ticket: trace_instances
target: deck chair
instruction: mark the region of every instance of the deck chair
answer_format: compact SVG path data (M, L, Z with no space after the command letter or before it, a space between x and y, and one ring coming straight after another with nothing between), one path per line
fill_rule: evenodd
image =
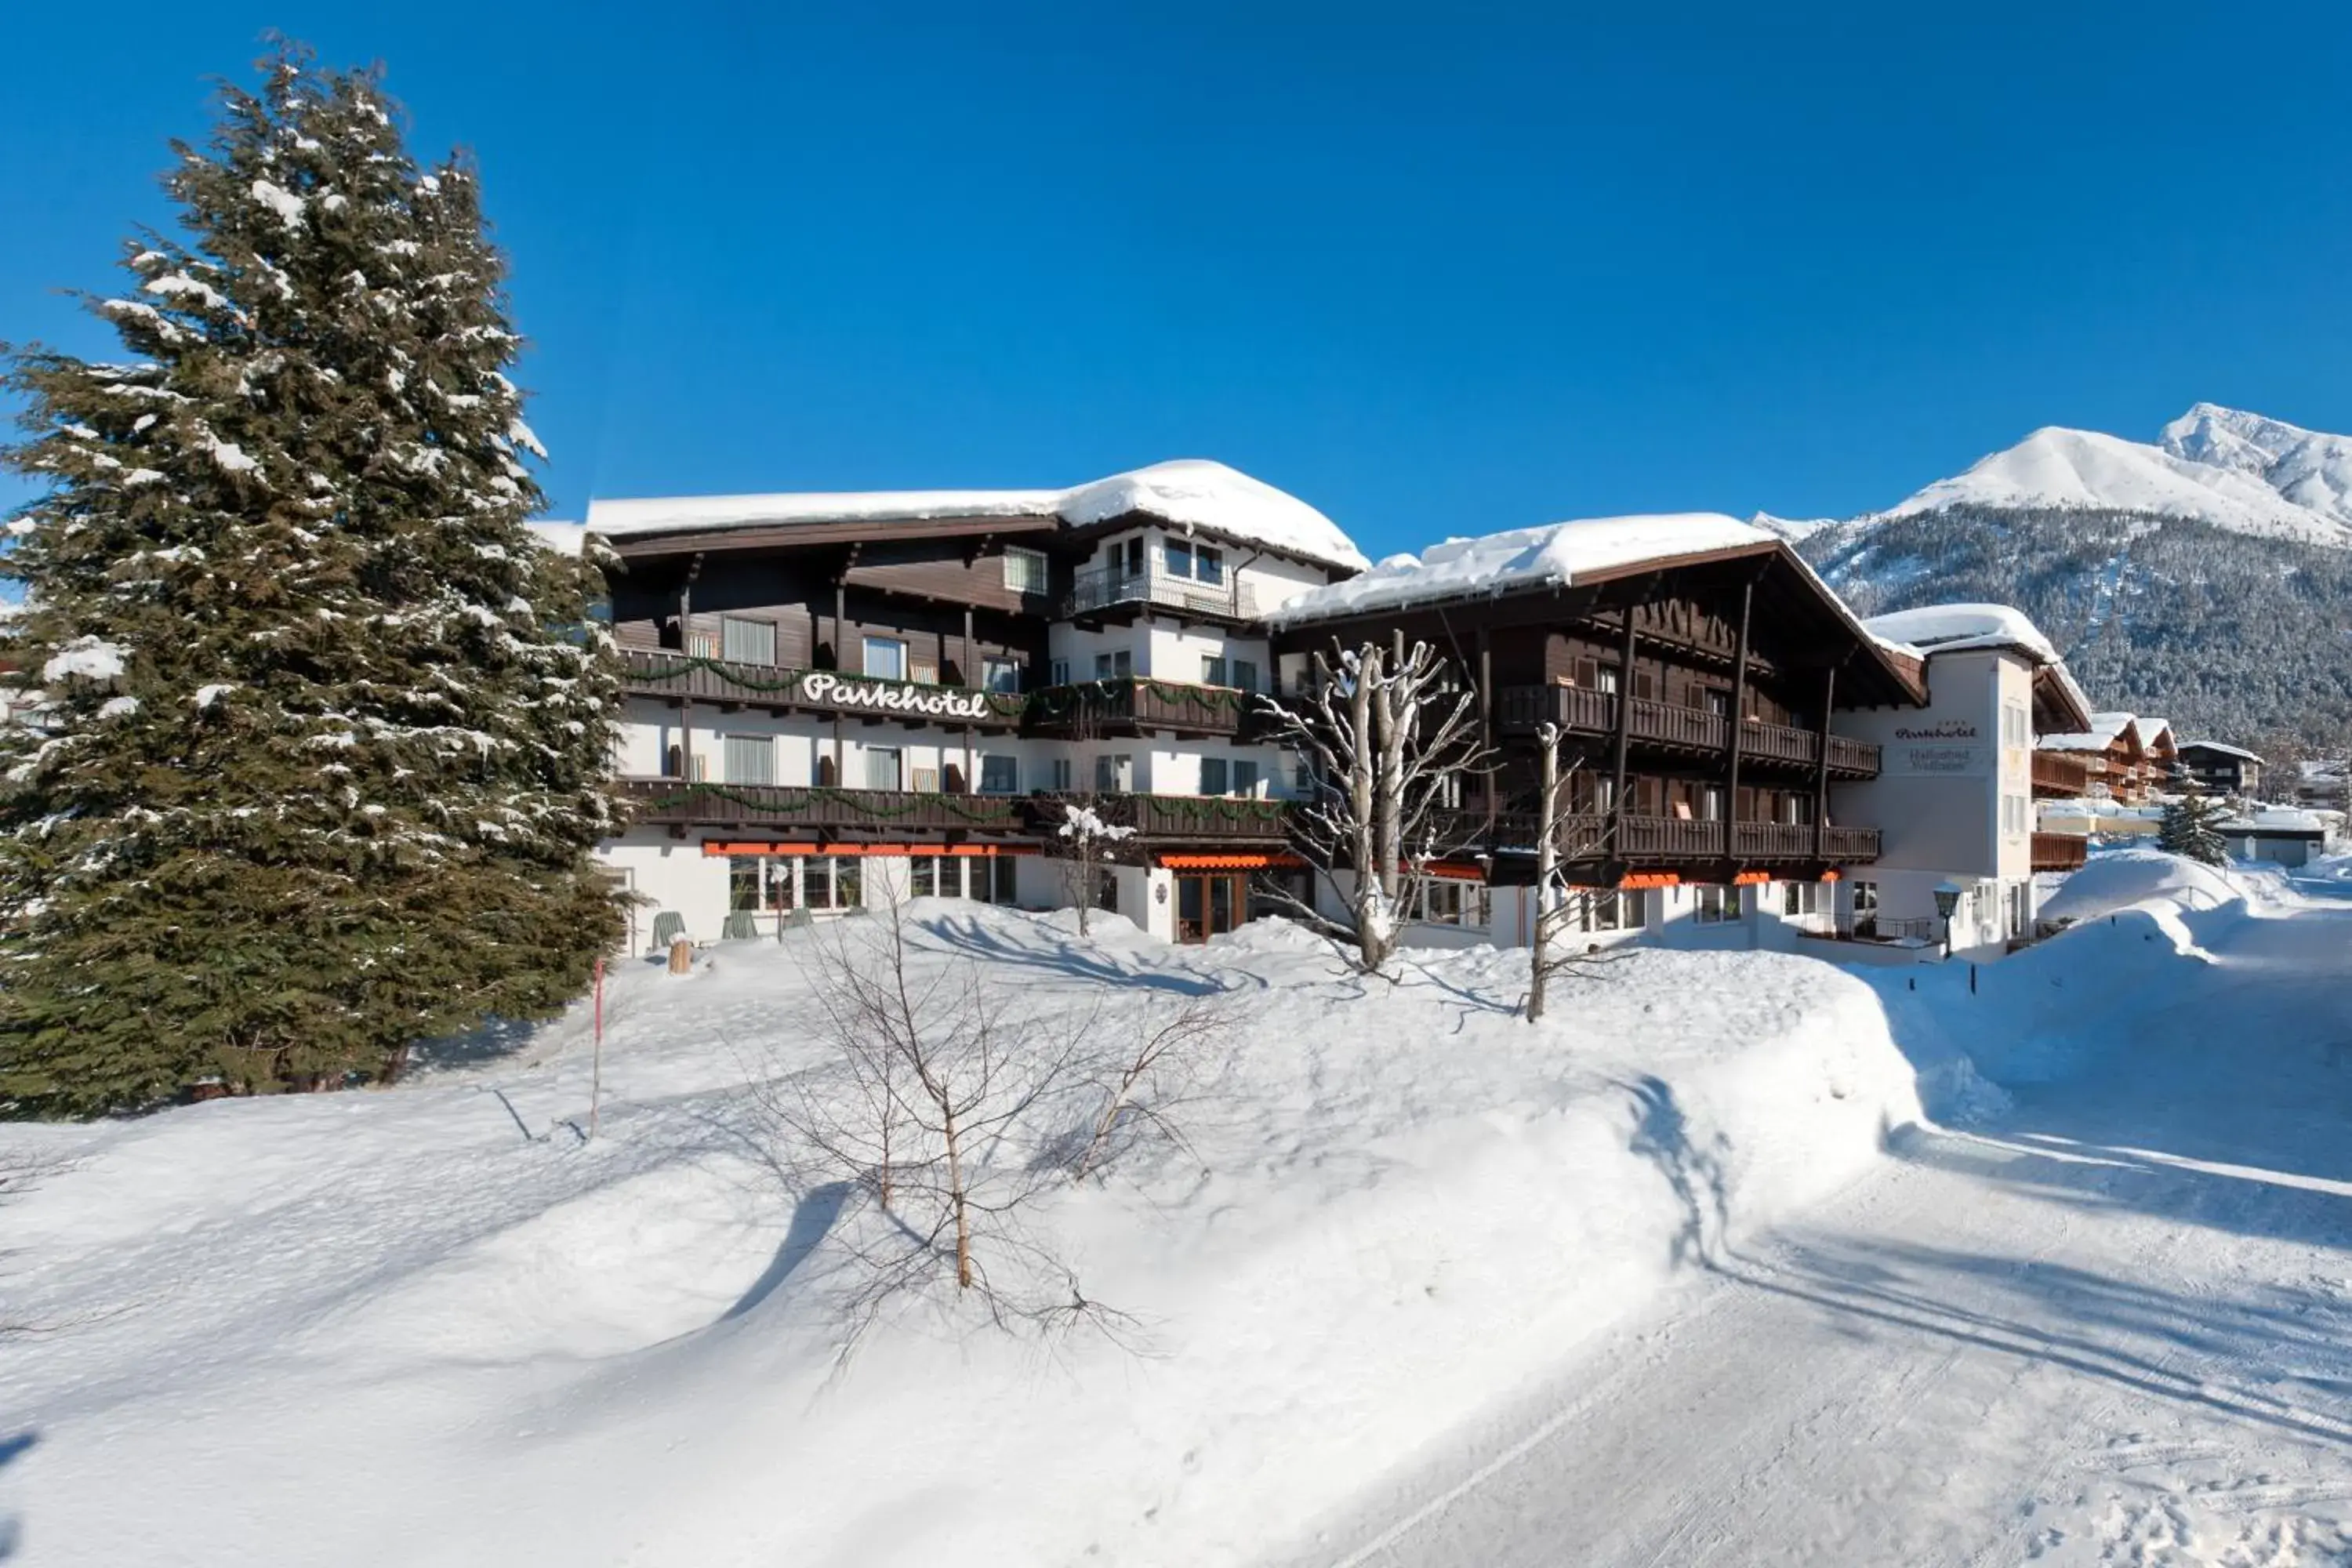
M686 934L683 915L675 911L662 911L656 914L652 928L651 949L657 953L666 952L674 942Z
M800 930L813 928L816 921L812 911L804 907L793 910L784 917L779 927L779 934L787 930Z
M740 910L728 912L723 923L721 940L730 941L753 939L758 936L755 915L751 910Z

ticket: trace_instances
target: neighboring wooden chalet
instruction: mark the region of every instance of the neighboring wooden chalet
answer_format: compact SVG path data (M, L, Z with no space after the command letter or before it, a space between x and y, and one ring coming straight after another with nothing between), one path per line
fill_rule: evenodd
M2090 714L2088 727L2081 731L2041 735L2036 742L2036 752L2063 761L2052 762L2037 778L2048 777L2051 795L2074 781L2075 767L2081 768L2084 795L2110 798L2126 805L2142 805L2148 797L2150 774L2148 758L2135 715L2117 711Z
M2192 741L2179 744L2177 760L2182 772L2208 793L2252 797L2259 792L2264 759L2249 750L2213 741Z
M1536 864L1538 728L1559 726L1574 813L1559 845L1571 884L1601 891L1695 888L1696 919L1738 919L1742 888L1792 884L1781 905L1807 914L1821 910L1819 886L1878 858L1876 825L1832 819L1831 785L1876 775L1881 749L1838 732L1831 716L1843 704L1916 705L1923 697L1916 667L1880 646L1780 539L1725 517L1682 516L1569 523L1441 545L1411 567L1398 563L1308 595L1269 616L1286 690L1307 679L1313 652L1402 636L1444 650L1477 695L1485 738L1497 756L1490 773L1465 784L1446 877L1473 877L1492 888L1528 888ZM1617 930L1642 920L1613 900L1597 907L1591 930Z

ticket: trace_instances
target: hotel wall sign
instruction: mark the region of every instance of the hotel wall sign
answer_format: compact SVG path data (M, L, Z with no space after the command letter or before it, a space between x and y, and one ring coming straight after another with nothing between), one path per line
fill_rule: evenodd
M803 673L799 680L800 695L807 702L851 710L945 719L985 720L995 716L987 693L889 681L847 679L830 671L814 670Z
M1982 743L1980 728L1972 721L1947 719L1929 722L1898 725L1894 731L1894 743L1885 750L1883 773L1916 776L1974 776L1992 772L1992 751Z

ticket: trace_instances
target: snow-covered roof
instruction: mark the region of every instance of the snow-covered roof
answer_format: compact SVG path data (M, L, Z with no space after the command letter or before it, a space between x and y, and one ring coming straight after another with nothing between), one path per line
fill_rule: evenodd
M2010 605L1987 603L1959 603L1916 607L1870 617L1863 625L1874 636L1918 656L1996 647L2013 647L2041 664L2062 664L2057 648L2024 613Z
M1496 595L1516 590L1565 585L1623 567L1773 544L1775 534L1719 513L1684 513L1612 517L1565 521L1471 538L1451 538L1419 555L1392 555L1360 575L1310 591L1268 616L1276 626L1289 626L1434 601Z
M2152 747L2158 739L2168 734L2171 727L2168 719L2140 716L2136 721L2143 746Z
M2268 807L2258 811L2225 820L2219 825L2223 831L2251 832L2306 832L2326 833L2328 824L2322 813L2290 807Z
M906 521L947 518L1054 518L1072 527L1085 527L1139 511L1190 531L1200 530L1343 569L1360 570L1370 563L1342 529L1308 503L1223 464L1203 459L1170 460L1062 489L979 489L793 493L592 500L586 528L608 538L824 522Z
M2037 748L2049 751L2104 751L2136 722L2136 716L2129 713L2104 712L2091 714L2091 728L2084 732L2054 734L2037 739Z
M530 521L524 524L538 542L557 553L576 556L582 553L585 527L581 522L551 521Z
M2248 749L2210 740L2180 742L2178 749L2184 751L2194 749L2233 756L2259 763L2264 760L2259 755Z

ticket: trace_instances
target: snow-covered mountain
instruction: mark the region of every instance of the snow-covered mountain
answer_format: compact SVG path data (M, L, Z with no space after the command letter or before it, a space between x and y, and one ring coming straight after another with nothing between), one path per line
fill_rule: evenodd
M2018 445L1980 459L1964 473L1927 486L1882 515L1900 517L1961 507L2120 511L2201 521L2229 531L2352 547L2352 440L2307 431L2255 415L2200 404L2165 427L2159 444L2148 445L2098 432L2052 426L2037 430Z
M2166 711L2189 727L2224 740L2340 744L2352 731L2352 439L2201 402L2164 426L2154 444L2078 428L2046 427L1885 510L1842 521L1755 519L1782 533L1865 614L1959 599L2018 604L2064 648L2076 675L2103 705Z

